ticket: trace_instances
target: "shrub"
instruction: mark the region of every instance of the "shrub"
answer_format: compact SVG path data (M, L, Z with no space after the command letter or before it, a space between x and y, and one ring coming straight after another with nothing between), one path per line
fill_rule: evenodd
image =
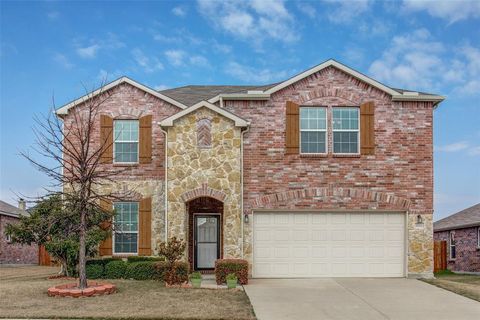
M243 285L248 284L248 261L241 259L218 259L215 263L215 276L217 284L221 284L226 282L226 275L233 273L237 276L239 283Z
M165 272L164 280L167 284L171 285L180 284L184 282L188 281L188 268L186 269L187 273L183 274L183 269L178 265L178 261L182 256L186 247L186 242L173 236L168 242L164 242L160 243L158 251L160 255L165 257L167 264L167 269Z
M190 274L189 277L191 279L202 279L202 274L199 272L194 272Z
M153 279L167 282L169 284L180 284L188 281L189 268L189 264L185 262L181 262L179 261L175 262L174 267L175 272L173 275L173 279L169 277L168 271L170 270L169 263L161 261L154 264L155 271Z
M117 279L122 278L124 277L127 266L127 265L124 261L120 260L115 260L108 262L105 266L105 270L104 275L105 273L105 278L110 279Z
M237 281L238 279L235 273L231 273L226 276L226 280L232 280Z
M137 262L127 263L124 278L128 279L141 280L149 280L154 279L156 271L155 266L155 261L141 261Z
M163 261L165 260L164 257L150 256L130 256L127 258L127 262L130 263L148 261Z
M99 263L90 263L86 265L86 274L88 279L98 279L103 278L104 274L104 265Z

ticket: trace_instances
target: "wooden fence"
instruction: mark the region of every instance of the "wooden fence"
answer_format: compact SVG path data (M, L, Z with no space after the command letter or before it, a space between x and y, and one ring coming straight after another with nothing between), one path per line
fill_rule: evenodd
M39 255L38 253L39 261L39 265L44 266L53 266L54 264L51 258L43 245L40 245L39 248Z
M434 272L447 269L447 245L446 241L434 241Z

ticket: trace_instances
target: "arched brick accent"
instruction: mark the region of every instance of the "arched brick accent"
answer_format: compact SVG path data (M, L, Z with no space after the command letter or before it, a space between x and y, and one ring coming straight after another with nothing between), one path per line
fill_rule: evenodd
M226 195L224 192L216 190L211 188L205 183L200 187L186 192L181 195L181 199L185 202L187 202L196 198L201 197L210 197L218 200L224 202Z
M301 199L316 197L322 197L335 196L365 199L369 201L375 201L381 203L387 203L399 209L408 210L411 204L411 201L405 198L394 196L385 192L373 191L363 188L318 187L313 188L307 188L299 190L295 190L276 193L258 197L251 202L251 209L268 207L276 203L281 203Z

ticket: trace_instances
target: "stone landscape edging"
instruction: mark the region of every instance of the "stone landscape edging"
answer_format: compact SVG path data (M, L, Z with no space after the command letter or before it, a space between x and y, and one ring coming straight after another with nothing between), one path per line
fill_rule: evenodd
M116 292L116 287L114 284L106 283L101 283L94 281L88 281L88 287L84 289L78 289L78 283L72 283L59 285L49 288L47 292L49 296L54 297L72 297L76 298L81 297L87 297L111 294Z

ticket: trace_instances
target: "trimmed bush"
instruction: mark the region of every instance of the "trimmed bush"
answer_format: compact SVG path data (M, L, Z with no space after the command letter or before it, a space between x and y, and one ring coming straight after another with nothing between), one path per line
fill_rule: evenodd
M97 263L86 264L86 274L88 279L98 279L103 278L104 274L104 268L103 264Z
M189 268L189 264L186 262L177 261L175 264L176 276L175 275L176 279L179 283L187 282L188 280ZM160 261L162 262L156 262L154 265L155 271L154 278L152 279L164 281L168 270L168 263L164 261Z
M155 261L142 261L138 262L127 263L127 265L125 273L124 278L128 279L141 280L150 280L155 278L156 269L155 268Z
M243 285L248 284L248 261L241 259L218 259L215 263L215 276L217 284L221 284L226 282L226 275L233 273L237 276L239 283Z
M127 266L127 265L124 261L120 260L115 260L108 262L105 266L105 270L104 275L105 273L105 278L110 279L115 279L124 278Z
M154 256L130 256L127 258L127 262L130 263L148 261L162 261L166 260L162 257Z

